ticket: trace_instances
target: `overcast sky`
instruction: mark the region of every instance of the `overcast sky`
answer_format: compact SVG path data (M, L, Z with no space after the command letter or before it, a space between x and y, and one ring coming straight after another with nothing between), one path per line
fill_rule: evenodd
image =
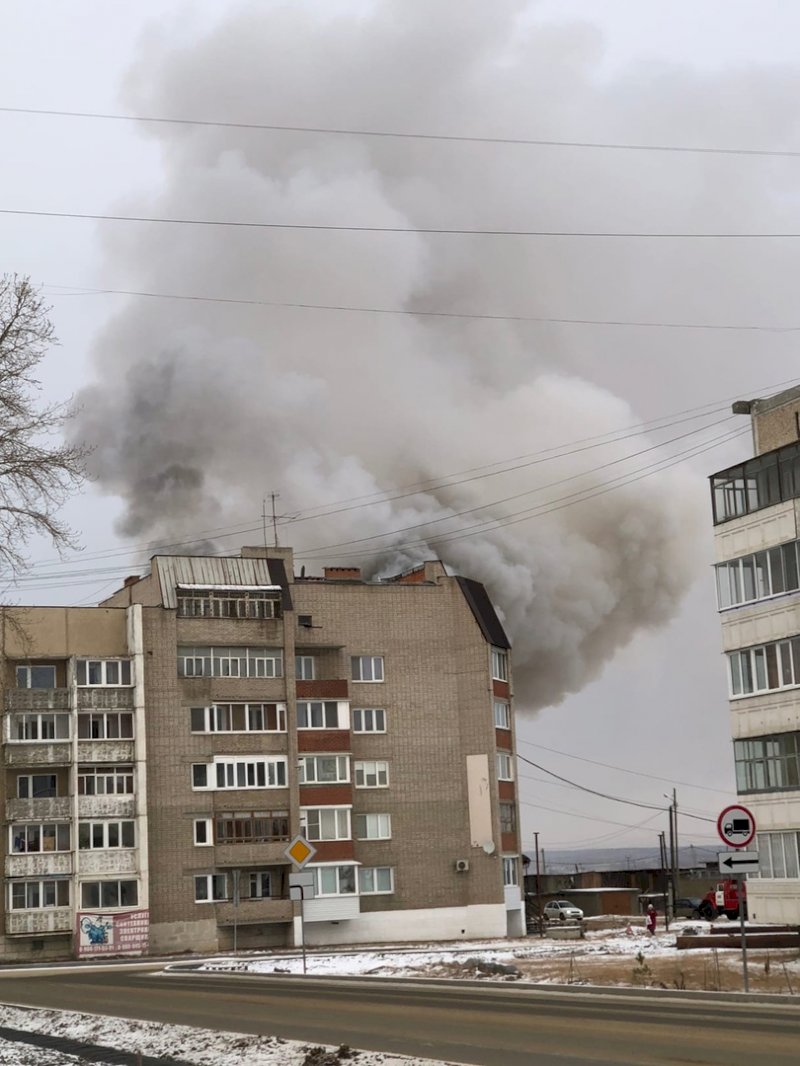
M138 557L94 554L258 519L262 494L274 488L288 513L531 453L662 417L666 428L614 450L565 459L554 467L559 479L708 424L711 428L683 444L708 447L667 472L539 523L535 533L476 537L441 552L454 568L481 576L516 630L526 713L519 726L520 754L573 781L644 804L659 804L674 783L683 809L711 818L735 795L723 663L710 573L711 531L704 476L747 453L747 435L714 444L713 438L745 423L714 424L725 413L670 429L667 418L701 405L720 407L799 376L794 333L466 322L418 327L364 323L364 315L308 316L81 292L101 288L523 316L796 327L797 251L792 241L536 241L443 245L454 238L198 234L146 225L0 215L2 270L27 274L46 287L61 345L46 361L44 386L50 397L83 392L80 431L96 447L96 484L69 505L84 562L34 569L37 582L19 583L20 602L95 602ZM799 17L792 4L706 1L643 6L638 0L444 1L287 4L142 0L136 5L42 0L3 4L0 106L460 135L796 151ZM1 113L0 207L7 210L283 220L397 226L640 231L799 232L796 173L800 159L303 137ZM520 764L524 846L654 845L667 817L647 809L603 801ZM484 485L309 534L299 527L284 536L306 550L476 507L501 495ZM265 364L276 387L274 425L292 452L254 449L246 374ZM142 507L144 476L172 452L205 471L196 509L167 482L179 510L155 491ZM312 405L320 387L340 411L343 425L328 425L321 410L303 431L324 459L295 460L302 399ZM505 476L504 489L531 491L553 479L548 466ZM170 388L197 373L175 404L173 391L143 414L147 394L162 392L161 370L169 366ZM714 825L682 820L682 839L714 849ZM239 406L229 424L213 406ZM36 564L52 558L46 545L34 546ZM623 586L607 616L599 605Z

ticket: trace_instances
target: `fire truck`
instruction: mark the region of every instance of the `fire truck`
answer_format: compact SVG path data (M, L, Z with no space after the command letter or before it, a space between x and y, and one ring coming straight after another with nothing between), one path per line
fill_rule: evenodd
M701 917L708 920L712 920L723 914L730 919L739 918L740 904L737 881L728 879L717 883L702 899L697 909ZM746 890L746 883L742 882L742 893L745 918L747 913Z

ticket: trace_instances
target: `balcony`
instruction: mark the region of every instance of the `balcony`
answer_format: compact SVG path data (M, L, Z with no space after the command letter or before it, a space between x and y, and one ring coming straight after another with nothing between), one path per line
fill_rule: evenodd
M72 812L72 799L68 796L62 797L28 798L24 799L12 798L6 800L6 820L10 822L26 821L41 822L70 819Z
M119 688L109 687L78 688L78 710L132 710L134 705L134 690L130 687Z
M136 876L139 872L138 849L102 849L92 850L80 850L78 857L78 867L81 877L92 875L104 876L109 875L127 875Z
M78 763L105 764L121 763L130 764L134 762L134 740L90 741L78 741Z
M57 933L66 933L71 934L73 930L73 922L72 911L68 906L61 908L48 908L32 911L8 911L5 916L5 931L7 936L38 936Z
M94 796L80 796L78 802L78 814L80 819L105 818L134 819L136 812L135 796L105 795L96 795Z
M231 902L217 904L215 908L217 924L221 926L239 925L290 922L293 916L293 906L291 900L283 899L242 899L237 909Z
M214 856L215 864L219 867L249 867L275 865L288 865L289 860L285 857L284 853L289 843L288 837L286 840L261 843L219 844L215 847Z
M72 750L70 742L66 741L57 742L43 741L10 741L5 745L4 754L4 760L7 766L22 767L40 767L44 765L54 766L59 765L70 765L72 758Z
M5 710L10 711L62 711L70 709L70 689L36 689L20 688L18 689L7 689L5 696Z
M7 855L5 859L5 877L38 879L58 875L68 875L72 873L72 852L49 852L14 853Z

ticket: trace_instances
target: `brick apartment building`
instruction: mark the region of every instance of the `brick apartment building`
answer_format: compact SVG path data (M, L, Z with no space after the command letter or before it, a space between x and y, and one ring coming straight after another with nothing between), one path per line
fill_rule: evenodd
M0 613L4 723L5 868L4 959L22 959L124 951L208 951L292 944L299 937L299 905L288 898L289 840L301 833L313 846L314 897L303 904L305 942L319 944L514 935L524 932L508 639L482 585L447 573L438 561L381 582L365 582L357 569L326 568L323 577L294 576L291 549L244 548L237 557L155 556L148 575L130 579L98 608L5 608Z
M748 910L752 919L800 924L800 388L796 387L769 398L734 403L733 412L750 415L755 456L711 476L715 536L717 589L728 675L731 720L738 795L755 814L760 873L748 877Z

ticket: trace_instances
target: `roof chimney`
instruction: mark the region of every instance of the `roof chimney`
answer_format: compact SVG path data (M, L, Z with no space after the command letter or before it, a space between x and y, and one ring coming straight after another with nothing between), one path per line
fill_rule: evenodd
M139 575L131 575L126 577L123 584L123 587L128 587L134 584L139 582L141 579Z

